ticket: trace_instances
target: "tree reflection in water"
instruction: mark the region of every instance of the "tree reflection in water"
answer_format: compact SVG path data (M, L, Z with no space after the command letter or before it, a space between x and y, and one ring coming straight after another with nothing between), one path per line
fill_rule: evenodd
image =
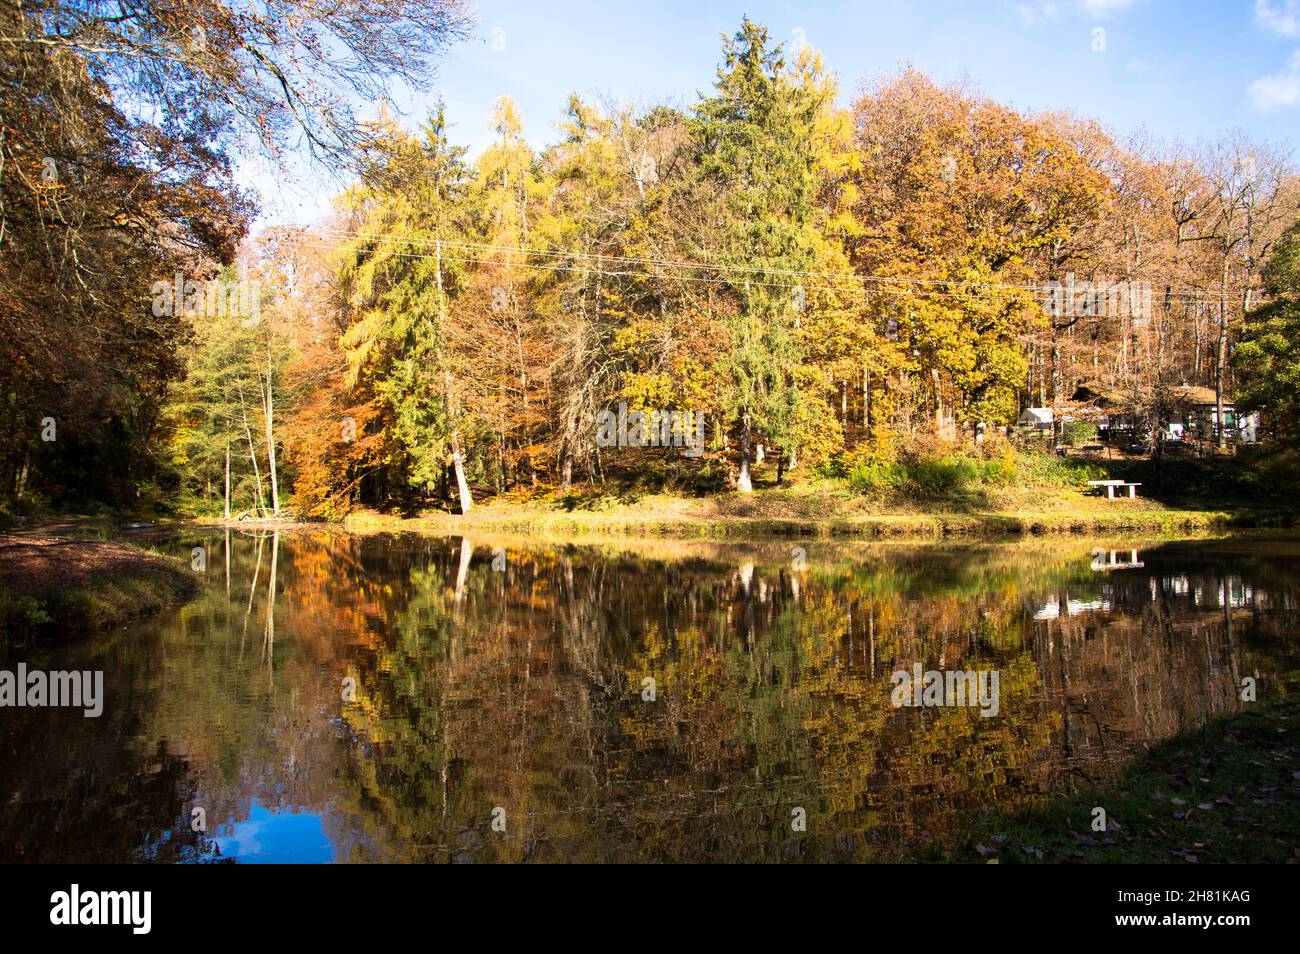
M240 832L271 830L283 858L420 861L621 860L841 860L912 857L957 832L975 810L1015 807L1112 771L1146 744L1240 707L1241 679L1256 677L1264 699L1297 673L1297 543L1278 540L1157 544L1061 542L961 547L806 543L793 561L787 545L647 543L593 547L405 535L357 536L328 532L184 535L169 543L179 555L200 544L212 555L202 598L147 624L82 643L10 649L10 664L104 669L108 703L101 719L53 710L8 710L0 726L5 797L0 808L0 861L214 860L240 856ZM890 675L919 663L926 669L997 669L1002 693L997 717L981 719L978 708L893 708ZM208 831L191 831L192 808L203 807ZM792 830L793 810L806 813L806 831ZM505 832L492 829L495 808L504 810Z

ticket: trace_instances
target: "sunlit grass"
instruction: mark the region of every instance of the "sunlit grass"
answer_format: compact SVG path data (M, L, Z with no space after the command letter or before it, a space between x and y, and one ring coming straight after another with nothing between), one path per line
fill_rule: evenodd
M991 814L977 821L961 844L950 850L936 849L936 859L973 862L1183 863L1283 863L1297 861L1296 831L1300 830L1300 802L1294 781L1300 769L1300 704L1292 700L1258 707L1214 721L1199 730L1164 741L1145 754L1116 779L1013 815ZM1105 810L1105 831L1093 830L1096 808Z

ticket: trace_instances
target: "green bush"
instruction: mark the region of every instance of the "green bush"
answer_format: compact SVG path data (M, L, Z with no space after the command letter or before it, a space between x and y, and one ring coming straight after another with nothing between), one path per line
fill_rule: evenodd
M1088 480L1104 479L1109 475L1106 469L1096 463L1039 452L1023 452L1016 458L1021 476L1020 482L1022 486L1034 486L1067 489L1081 489L1086 487Z
M895 459L860 456L843 462L842 468L849 485L855 492L878 496L898 495L916 498L940 498L968 494L992 487L1022 486L1076 489L1085 487L1088 480L1104 477L1103 469L1090 463L1038 452L1016 452L1004 445L981 448L985 455L964 450L941 453L914 452Z
M52 511L48 498L44 494L28 491L22 500L11 498L0 502L0 529L9 529L50 515Z
M1275 445L1258 445L1243 448L1234 462L1235 468L1242 476L1238 481L1249 494L1262 497L1275 497L1294 501L1300 494L1300 453L1292 448Z
M1010 485L1016 482L1020 472L1017 460L1014 456L1008 455L1001 458L984 461L981 479L982 483L1004 486Z
M896 462L885 460L865 460L852 465L847 478L851 488L857 492L867 494L891 493L899 489L906 479L905 469Z
M1015 462L1004 459L986 460L962 454L951 454L940 457L921 457L898 461L883 459L862 459L851 465L847 477L850 488L859 493L881 495L901 493L911 496L940 497L962 493L980 485L1003 485L1013 482L1016 474Z
M1064 441L1068 446L1075 447L1095 442L1097 437L1097 428L1095 423L1084 421L1071 421L1064 426Z
M979 480L981 468L980 463L966 456L950 455L940 458L919 458L910 465L910 481L923 496L934 497L946 496L964 490Z

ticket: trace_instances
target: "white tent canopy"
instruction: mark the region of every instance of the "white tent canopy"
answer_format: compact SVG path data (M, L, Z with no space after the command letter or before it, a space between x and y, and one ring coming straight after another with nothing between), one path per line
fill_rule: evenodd
M1039 428L1048 428L1052 426L1054 418L1051 408L1033 407L1024 410L1017 421L1017 425Z

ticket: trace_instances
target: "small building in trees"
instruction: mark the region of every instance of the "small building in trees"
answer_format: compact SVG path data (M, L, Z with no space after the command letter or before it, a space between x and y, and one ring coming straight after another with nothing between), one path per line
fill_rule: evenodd
M1095 425L1097 439L1107 444L1129 444L1141 439L1142 424L1134 395L1093 383L1084 383L1079 386L1071 397L1071 405L1079 419L1090 421Z
M1218 407L1214 390L1208 387L1181 385L1168 389L1160 402L1153 397L1141 398L1085 382L1078 387L1072 397L1072 403L1078 407L1082 417L1094 416L1099 439L1110 444L1132 443L1149 439L1149 417L1143 416L1142 409L1157 403L1162 404L1161 424L1167 441L1185 441L1195 443L1216 443L1218 435ZM1225 400L1223 407L1225 435L1231 443L1256 443L1259 432L1259 414L1240 414L1231 400Z
M1172 408L1167 425L1171 435L1177 430L1181 432L1181 439L1196 442L1217 442L1219 426L1217 401L1214 390L1206 387L1181 386L1173 389ZM1223 427L1226 438L1233 443L1255 443L1258 439L1259 417L1257 413L1241 414L1232 401L1225 399L1223 406Z
M1054 424L1054 414L1051 408L1037 407L1031 407L1024 410L1016 421L1018 427L1026 428L1037 431L1052 431Z

